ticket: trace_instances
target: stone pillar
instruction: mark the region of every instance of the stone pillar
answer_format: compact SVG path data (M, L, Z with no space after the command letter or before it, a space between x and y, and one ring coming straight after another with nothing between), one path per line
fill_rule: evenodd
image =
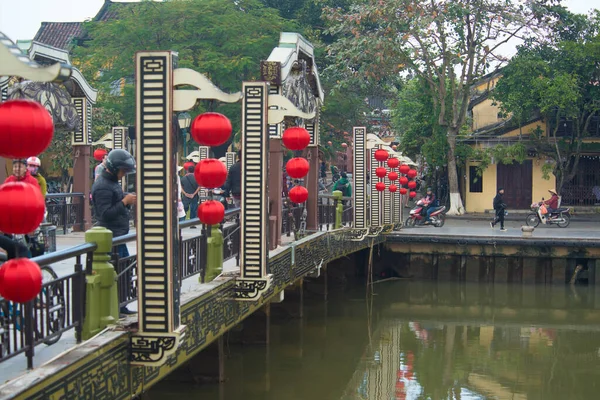
M310 169L306 181L306 185L309 195L306 205L307 211L306 229L310 231L314 231L318 230L318 197L319 187L318 183L319 175L319 170L318 147L307 147L307 158L310 165Z
M6 170L6 160L2 157L0 157L0 182L4 182L4 181L8 176L8 174Z
M73 175L73 192L78 193L83 193L83 199L73 200L82 202L81 206L83 210L83 227L76 223L73 228L74 231L85 231L92 227L91 209L88 201L91 189L92 181L89 167L90 163L91 147L88 145L75 145L73 148L73 158L74 162Z
M269 249L272 250L281 244L282 228L281 230L282 214L282 189L283 150L281 143L281 139L275 138L269 139L269 179L268 183L269 193Z

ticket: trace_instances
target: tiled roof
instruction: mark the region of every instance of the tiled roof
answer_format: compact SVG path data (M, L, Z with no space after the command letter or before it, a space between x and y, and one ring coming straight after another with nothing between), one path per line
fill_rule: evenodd
M103 5L96 15L93 20L96 21L103 21L114 20L118 18L118 14L119 10L128 7L134 7L139 5L139 2L113 2L109 0L105 0Z
M37 32L33 40L54 47L66 50L68 50L73 39L81 35L82 31L82 22L42 22L40 29Z

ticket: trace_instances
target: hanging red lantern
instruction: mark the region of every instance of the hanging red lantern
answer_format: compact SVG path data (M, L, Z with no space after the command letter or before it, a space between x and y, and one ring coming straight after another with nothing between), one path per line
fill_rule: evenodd
M298 179L302 178L307 175L310 167L308 161L304 158L300 157L296 157L289 160L286 164L286 172L291 178Z
M399 178L399 183L404 186L406 186L408 183L408 178L403 176Z
M402 195L406 195L408 191L407 190L406 188L401 188L400 187L399 192Z
M397 168L399 165L399 160L396 158L392 158L394 157L387 159L387 164L389 168Z
M196 117L193 122L190 129L191 135L196 142L202 146L219 146L227 142L231 135L232 131L232 126L230 120L225 116L219 113L211 112L206 112Z
M215 225L220 224L224 217L225 210L223 205L220 201L214 200L209 200L200 204L198 211L198 217L203 224L210 225Z
M408 165L404 164L399 167L399 169L400 173L405 174L407 174L409 172L410 168Z
M295 186L289 191L288 195L290 200L294 203L299 204L303 203L308 199L308 195L309 195L308 191L305 187L301 186Z
M408 183L408 188L413 189L415 189L417 185L415 181L411 181L409 182Z
M411 178L411 179L416 177L417 175L417 171L413 169L410 169L407 174L408 177Z
M25 303L34 299L40 293L42 284L42 274L38 264L26 258L18 258L7 261L0 268L0 295L9 301L20 303Z
M393 193L397 191L397 186L395 184L391 184L388 189L389 189L390 192Z
M194 176L198 184L203 187L211 189L212 188L218 188L224 185L227 177L227 171L226 167L223 163L216 159L209 158L202 160L194 170Z
M385 183L381 182L378 182L376 185L376 190L382 192L380 191L384 191L386 188Z
M384 178L387 174L387 172L386 168L382 167L378 167L377 169L376 167L376 176L380 178Z
M411 191L409 194L409 197L412 198L416 197L416 193L415 191Z
M97 161L101 162L103 159L108 153L109 152L105 149L96 149L93 154L93 158Z
M388 159L389 155L387 151L382 149L379 149L375 152L374 156L376 160L380 162L384 162Z
M300 127L290 127L284 131L282 137L282 141L285 147L290 150L295 151L302 150L306 148L310 143L310 135L308 131L304 128Z
M398 173L397 173L393 171L388 174L388 179L391 181L396 181L398 178Z
M16 99L14 100L8 100L0 104L0 156L8 158L17 159L27 158L42 153L49 145L52 139L54 130L54 126L52 118L48 111L39 103L31 100Z
M27 183L21 182L11 182L0 185L0 219L0 231L12 234L25 234L30 233L36 230L43 220L45 209L44 199L39 188Z

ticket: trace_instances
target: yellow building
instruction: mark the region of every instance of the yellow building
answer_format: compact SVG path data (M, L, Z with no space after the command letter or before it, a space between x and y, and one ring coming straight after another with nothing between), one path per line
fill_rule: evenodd
M499 187L505 188L504 199L509 208L519 210L528 209L533 202L549 197L548 190L556 188L556 179L551 173L548 179L544 179L542 169L545 163L554 162L544 156L538 155L534 148L530 148L525 162L508 165L492 162L481 176L477 175L477 161L467 161L464 175L463 196L467 212L485 212L491 210L494 197ZM532 131L539 128L547 136L550 129L541 115L534 115L519 128L517 122L502 114L498 105L488 97L500 78L501 74L494 74L486 77L474 85L469 109L471 120L471 133L465 142L474 147L483 148L504 144L508 145L527 138ZM588 130L579 164L578 172L572 181L564 184L561 194L563 206L590 207L600 207L600 117L595 117ZM557 136L570 135L570 121L561 121Z

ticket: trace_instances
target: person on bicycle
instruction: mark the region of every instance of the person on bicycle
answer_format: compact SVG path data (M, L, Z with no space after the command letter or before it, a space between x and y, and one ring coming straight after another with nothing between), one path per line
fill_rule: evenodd
M6 178L4 183L15 182L21 182L28 183L40 189L38 182L29 172L26 167L26 159L15 159L11 161L13 162L12 169L13 174Z
M30 174L36 179L39 185L42 194L45 199L47 192L47 183L44 177L39 173L39 169L41 165L40 159L36 157L29 157L26 162L27 164L27 169Z

